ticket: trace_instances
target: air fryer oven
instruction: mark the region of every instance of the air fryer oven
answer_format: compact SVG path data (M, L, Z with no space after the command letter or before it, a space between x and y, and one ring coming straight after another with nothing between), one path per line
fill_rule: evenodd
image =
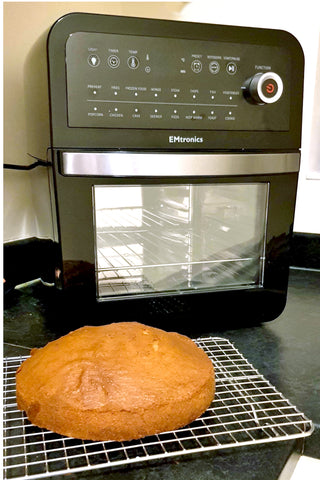
M156 304L162 314L194 318L201 323L237 319L238 323L267 321L276 318L285 306L288 280L290 239L292 230L299 167L303 76L303 53L295 38L283 31L75 13L64 16L55 23L49 34L48 51L54 198L57 232L56 284L65 292L94 302L102 308L132 317L137 312L152 313Z

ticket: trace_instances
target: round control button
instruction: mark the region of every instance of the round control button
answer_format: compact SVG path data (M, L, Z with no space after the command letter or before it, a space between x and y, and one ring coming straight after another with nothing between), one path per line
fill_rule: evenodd
M200 73L202 70L202 62L200 60L196 59L197 60L193 60L191 64L191 68L194 73Z
M262 83L261 88L261 90L264 96L271 98L275 96L277 94L278 90L278 85L276 81L272 79L267 79Z
M261 74L259 78L256 86L257 94L261 102L268 104L274 103L279 100L283 92L283 83L281 77L275 73L271 72L266 72L268 73Z
M136 69L138 68L140 63L138 58L135 56L130 56L127 61L127 63L130 69Z
M88 64L92 67L96 67L100 64L100 60L99 56L95 54L91 54L90 56L89 54L88 60L87 58Z
M244 85L244 94L246 98L250 103L259 104L270 104L274 103L278 101L282 95L283 91L283 83L281 77L277 74L273 72L268 72L264 73L258 73L254 75L247 80Z
M217 74L220 70L220 66L219 62L215 61L211 61L209 64L209 71L213 74Z
M235 75L237 72L237 64L234 62L229 62L226 66L226 70L229 75Z
M108 65L112 68L116 68L119 67L120 63L120 60L118 56L114 55L110 55L107 60Z

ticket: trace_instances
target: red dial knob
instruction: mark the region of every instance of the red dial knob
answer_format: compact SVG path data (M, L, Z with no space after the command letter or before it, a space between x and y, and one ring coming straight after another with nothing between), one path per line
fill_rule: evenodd
M273 72L268 72L266 73L258 73L251 77L245 82L244 87L244 95L247 100L251 103L262 105L265 104L270 104L274 103L278 101L282 95L283 91L283 83L281 77L277 74Z

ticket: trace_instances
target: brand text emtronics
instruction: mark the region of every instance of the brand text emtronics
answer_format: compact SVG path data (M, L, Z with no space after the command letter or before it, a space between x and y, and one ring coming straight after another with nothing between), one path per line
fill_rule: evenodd
M199 137L195 136L191 137L185 137L178 135L179 136L172 135L170 136L169 137L169 143L203 143L203 137Z

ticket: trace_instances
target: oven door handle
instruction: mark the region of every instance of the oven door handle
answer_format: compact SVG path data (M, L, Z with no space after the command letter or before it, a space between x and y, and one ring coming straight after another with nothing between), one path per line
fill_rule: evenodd
M172 177L223 176L269 174L274 174L298 172L300 165L300 153L248 154L212 154L150 153L107 152L62 152L61 163L61 173L66 176L90 176L113 177Z

